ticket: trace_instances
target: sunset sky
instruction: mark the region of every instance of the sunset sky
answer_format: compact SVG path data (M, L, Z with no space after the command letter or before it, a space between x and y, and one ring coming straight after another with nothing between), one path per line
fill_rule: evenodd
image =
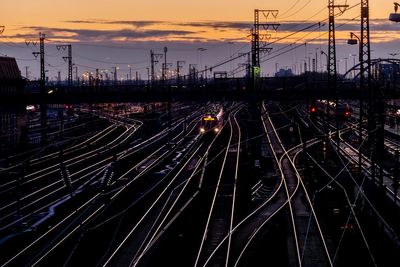
M58 26L63 25L62 21L69 20L99 19L114 20L148 20L189 21L207 20L224 21L247 21L252 19L252 10L256 8L263 9L279 9L283 13L296 4L287 15L289 15L297 10L302 10L289 19L295 20L304 19L313 14L320 9L327 6L328 0L296 0L274 1L248 0L244 1L228 0L204 0L200 1L168 0L154 0L150 1L136 0L71 0L65 1L43 0L2 0L1 18L10 25L27 25ZM388 13L392 11L392 6L393 0L370 0L371 14L373 18L386 18ZM348 0L347 4L352 5L358 3L360 0ZM347 1L335 1L338 5ZM301 9L304 5L305 9Z
M38 32L43 31L47 36L47 53L56 57L47 59L51 78L59 70L65 74L62 57L56 58L58 53L55 47L55 43L72 43L74 47L75 62L80 68L80 72L91 71L96 68L108 69L116 65L120 65L122 76L128 65L133 65L144 77L146 68L149 64L148 54L150 49L161 51L163 46L170 47L170 62L180 59L203 66L210 65L249 49L249 32L255 8L280 10L277 20L269 16L269 22L277 22L282 24L276 33L272 31L268 41L275 43L271 46L277 51L287 44L295 45L307 43L306 49L300 48L268 62L270 68L275 65L275 61L288 66L297 64L317 48L325 48L327 27L324 22L328 15L327 0L299 0L271 1L249 0L245 1L213 0L194 1L172 0L154 0L150 1L136 0L67 0L63 1L45 0L2 0L0 12L0 25L6 25L5 31L0 37L0 55L16 56L20 67L29 66L32 77L37 77L37 63L30 54L35 48L25 46L25 41L37 39ZM370 0L371 10L371 32L374 52L381 57L400 48L398 41L400 25L387 21L388 14L393 12L393 0ZM337 25L342 25L337 29L338 45L343 47L350 31L359 32L358 14L361 8L355 7L342 15L338 20ZM314 27L286 38L288 34L308 26L316 22L322 22L321 27ZM354 48L346 46L339 53L338 57L349 58L350 53L354 53ZM237 67L238 61L224 68L230 70ZM348 0L347 4L352 6L360 2L359 0ZM205 52L199 54L198 47L207 48ZM343 4L347 1L336 1L337 4ZM271 69L264 73L269 74Z

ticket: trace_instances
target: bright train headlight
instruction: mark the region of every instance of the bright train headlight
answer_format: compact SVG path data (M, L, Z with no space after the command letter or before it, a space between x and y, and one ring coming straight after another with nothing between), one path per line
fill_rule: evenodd
M219 129L218 128L214 128L214 132L218 133L219 131Z
M205 129L204 128L200 128L200 132L203 133L205 133Z

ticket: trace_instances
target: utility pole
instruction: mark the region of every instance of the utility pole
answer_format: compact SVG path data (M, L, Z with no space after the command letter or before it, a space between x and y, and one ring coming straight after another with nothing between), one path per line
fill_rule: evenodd
M197 64L189 64L189 79L190 83L196 82L197 78Z
M162 70L162 78L164 84L166 79L167 63L167 54L168 48L166 47L164 47L164 62Z
M154 68L156 61L155 63L156 59L155 61L155 55L153 51L153 50L150 51L151 57L151 84L153 87L154 83L155 67Z
M275 19L280 11L276 10L264 10L254 9L254 23L252 33L252 76L254 80L260 76L260 52L269 52L272 48L264 46L260 47L260 27L266 30L272 28L276 31L279 28L280 24L276 23L260 23L260 13L267 19L271 14Z
M46 36L42 33L39 33L39 42L40 48L39 52L35 52L31 53L35 56L36 59L39 55L40 57L40 104L41 138L41 143L46 145L47 141L47 106L46 101L47 95L45 85L46 78L45 75L45 53L44 44ZM35 47L37 43L36 41L35 41L25 41L28 46L31 42Z
M327 62L328 79L330 83L329 85L331 90L335 90L336 80L337 76L336 59L336 49L335 26L335 10L338 9L343 13L348 6L349 5L335 5L335 0L329 0L329 6L328 4L329 14L329 32L328 55L328 64Z
M335 10L338 9L343 13L350 6L346 5L335 5L335 0L329 0L328 8L329 12L329 31L328 54L328 61L327 65L328 65L327 69L328 73L328 84L330 93L335 96L336 109L338 108L338 104L337 81L336 49L335 26ZM336 117L336 139L337 149L339 152L339 124L338 117ZM329 104L328 107L329 109ZM337 109L336 112L337 114Z
M178 59L176 67L177 77L177 83L179 86L180 82L180 71L183 66L183 64L187 63L184 61L179 61Z
M317 62L316 64L316 59L312 59L313 72L315 73L316 72L316 68L317 64L316 66Z
M57 50L61 50L61 49L65 50L68 49L68 55L63 57L63 60L67 62L68 62L68 77L67 79L68 87L72 87L73 83L72 74L73 70L72 55L72 45L70 44L66 45L58 45L56 46Z
M167 56L168 48L166 47L165 46L163 50L164 52L164 62L162 72L162 77L163 87L168 86L168 133L169 137L170 137L172 122L172 105L171 101L172 101L171 91L171 87L166 84L167 72Z
M25 77L28 81L29 79L29 70L28 72L29 66L25 66Z
M132 83L132 69L131 65L128 65L129 69L129 79L131 85Z
M68 64L68 87L72 87L73 84L72 71L73 66L72 61L72 46L70 43L68 46L68 58L67 56Z
M304 73L308 72L307 71L307 62L308 61L304 60Z
M97 86L99 85L100 81L99 69L97 68L96 67L95 77L95 81L94 85Z
M367 76L367 84L369 90L373 92L371 89L372 78L371 73L371 60L370 37L369 14L369 0L361 0L361 45L360 51L361 53L361 65L362 71L359 75Z
M115 66L114 69L114 85L117 85L118 80L117 71L118 68Z
M165 46L163 50L164 54L164 62L162 68L162 84L164 89L167 89L168 95L168 101L167 105L168 113L168 142L170 142L171 138L172 117L172 97L171 86L167 85L166 81L167 79L167 74L168 66L173 64L168 64L167 61L167 56L168 48L166 47Z
M364 73L365 68L364 63L364 59L362 56L362 42L360 38L355 34L352 32L350 32L350 38L352 38L348 40L348 44L358 44L359 46L359 53L360 71L359 80L360 78L359 105L359 136L358 159L358 174L360 179L361 179L363 175L362 174L363 146L363 134L364 136L363 129L363 118L364 114L363 109L364 109L363 104L363 98L364 78L365 80ZM357 55L352 55L353 57L353 67L355 68L356 65L355 60L355 56ZM354 69L353 75L353 79L355 79L356 75L355 71Z
M369 147L372 152L371 159L371 170L372 180L375 180L376 162L378 158L380 171L379 178L380 185L383 186L383 169L384 137L384 121L385 117L384 114L385 104L382 99L382 95L375 92L375 86L372 85L371 60L370 35L369 12L369 0L361 0L361 49L363 61L363 72L367 77L367 86L369 93L368 125L368 143Z
M146 67L147 73L147 86L149 86L150 82L150 68L148 67Z
M79 85L79 81L78 72L78 68L79 67L75 66L75 76L77 84L78 87Z
M252 33L252 74L253 82L251 83L253 96L253 100L257 102L259 98L258 95L259 79L261 75L261 71L260 64L261 66L260 57L260 52L269 52L273 49L271 47L267 47L267 43L262 46L260 44L261 37L260 34L260 26L267 32L271 27L275 32L279 28L280 24L276 23L272 23L264 22L266 23L260 23L260 15L262 15L267 22L269 17L271 14L273 18L277 18L279 11L277 10L264 10L254 9L254 23ZM262 111L261 110L257 103L255 106L258 112Z
M253 28L251 33L252 39L251 47L252 59L252 72L251 70L252 82L249 81L249 87L251 87L251 106L254 106L252 111L255 120L261 119L261 104L259 94L259 86L261 74L260 52L267 53L273 49L267 45L269 44L263 43L262 46L260 41L265 37L269 38L268 33L260 35L260 27L267 32L271 29L275 31L281 26L277 23L271 23L267 21L271 15L275 19L277 18L279 11L277 10L264 10L254 9L254 21ZM261 141L257 140L258 141L253 142L250 148L254 153L253 155L255 172L258 172L260 167L256 167L261 165L256 162L261 162ZM261 127L257 123L253 123L251 131L253 132L254 136L258 136L262 131ZM262 24L260 21L260 16L264 16L264 21Z
M198 53L198 61L199 69L202 70L202 52L207 51L207 49L202 47L201 47L197 49ZM203 78L203 73L202 71L201 78Z
M57 82L59 87L61 84L61 71L58 71Z
M161 54L157 54L152 50L150 51L151 61L151 86L154 86L155 78L155 66L158 62L159 64L159 59L162 58L163 55Z

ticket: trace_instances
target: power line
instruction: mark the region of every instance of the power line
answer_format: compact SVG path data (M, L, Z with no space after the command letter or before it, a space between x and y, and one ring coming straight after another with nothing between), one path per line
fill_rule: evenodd
M296 34L311 28L315 26L319 26L325 22L330 18L327 18L317 23L315 23L311 25L297 31L293 33L291 33L270 43L271 44L273 44L292 36ZM358 17L353 18L338 26L335 28L339 28L360 17L361 16L356 16ZM352 9L360 5L360 3L358 3L346 9L347 11ZM307 42L313 41L328 33L323 33L321 34L316 38L311 39ZM305 38L305 36L311 35L310 34L315 31L313 31L309 33L308 33L304 36L303 37L298 40L301 40ZM294 50L296 49L290 49L289 51L279 54L281 55ZM295 48L297 48L301 47L305 44L302 44ZM334 17L342 15L339 13L335 15L336 16ZM291 45L285 46L287 47L293 45L293 42ZM260 63L263 63L267 60L265 60ZM275 51L271 53L276 53L277 51ZM231 61L227 61L225 64L229 62ZM283 49L279 49L278 51L279 51ZM272 58L276 58L275 56Z
M22 61L36 61L36 59L28 59L13 57L17 60ZM0 54L4 56L8 56L9 55L0 52Z
M336 27L336 29L340 28L346 25L350 22L355 20L361 16L357 16ZM324 32L322 33L316 37L308 40L308 42L311 42L316 40L329 33L326 32ZM309 35L314 32L310 32L308 33L300 39L298 41L302 39L304 39L305 36ZM302 44L300 44L295 48L298 48L308 43L306 42ZM263 62L263 63L268 60L272 59L273 58L269 58L261 62ZM285 52L280 54L278 55L281 55L283 54L287 52ZM290 50L290 51L286 51L288 52L292 51L293 49ZM294 44L292 44L291 44L287 46L290 46ZM276 56L272 57L275 58L276 58ZM293 43L295 44L297 43Z
M293 16L297 14L310 4L312 1L313 0L309 0L307 3L291 14L287 16L282 18L283 19L285 19Z
M284 47L277 49L279 50L275 50L269 55L279 52L289 47L291 48L278 54L268 58L261 61L261 63L265 63L265 62L273 59L290 52L299 48L302 47L307 44L307 42L300 44L295 45L298 41L302 40L313 32L309 32L304 36L298 39L295 43L289 44ZM359 18L361 16L357 16L355 17L336 27L336 28L340 28L344 26L350 22L355 20ZM308 40L308 42L311 42L316 40L327 34L327 32L324 32L322 33L316 37ZM240 71L244 71L243 67L242 68Z
M285 15L295 7L296 7L299 2L300 2L300 0L296 0L294 4L289 8L281 14L281 16Z

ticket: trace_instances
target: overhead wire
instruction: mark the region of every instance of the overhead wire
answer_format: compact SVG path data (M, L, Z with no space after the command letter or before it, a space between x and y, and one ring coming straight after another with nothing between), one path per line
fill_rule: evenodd
M282 19L290 18L291 17L297 14L309 5L312 1L313 0L310 0L307 2L301 7L297 10L291 14L285 17L281 18Z
M329 18L325 18L325 19L308 26L300 30L294 32L278 39L274 40L274 41L269 43L269 45L276 43L294 35L298 33L309 29L316 26L324 26L324 23L328 22ZM360 3L358 3L346 9L346 11L350 10L360 5ZM339 13L334 16L337 17L341 15L341 13Z
M292 10L293 8L297 6L297 5L300 1L301 0L296 0L295 3L284 12L281 14L282 16L286 14Z
M232 56L229 58L216 64L211 67L208 67L202 70L200 70L196 71L197 74L206 72L207 71L211 71L211 70L226 64L238 59L242 57L247 54L251 53L250 50L249 52L241 54L237 56ZM316 26L317 25L319 25L319 23L315 23L313 24L308 26L302 29L298 30L283 37L279 39L277 39L273 42L271 42L271 44L275 43L286 38L301 32ZM184 75L184 77L190 76L188 75Z
M263 63L277 57L281 55L303 46L307 44L307 42L304 43L300 44L299 44L287 51L285 51L274 56L266 59L261 62ZM317 36L317 37L307 40L309 42L311 42L319 39L323 36L329 34L326 32L322 32L322 33ZM350 22L355 20L361 16L357 16L350 20L336 27L336 28L340 28L344 26ZM310 32L305 35L307 36L314 32ZM289 46L291 46L295 44L291 44L284 47L286 48ZM279 49L275 52L278 52L283 49ZM303 37L302 39L304 39Z
M326 19L308 26L304 28L289 34L283 37L277 39L272 42L271 41L268 45L274 44L287 38L304 31L312 28L316 26L319 26L318 30L319 29L321 25L329 20L329 18L326 18ZM303 46L306 42L305 43L298 45L295 46L297 47L294 47L285 52L281 53L277 56L275 56L269 59L266 59L269 60L275 58L288 52L290 52L298 48ZM358 17L353 18L338 26L335 28L340 28L352 21L353 21L361 16L356 16ZM318 36L318 38L315 38L308 40L308 42L313 41L327 34L326 31ZM347 8L346 11L348 11L360 5L360 3L357 3L352 6ZM335 18L343 14L342 13L335 14ZM297 42L296 43L289 45L286 46L286 48L295 45ZM280 51L283 49L278 49L278 51L275 50L275 51L271 53L275 53ZM303 36L300 40L305 38L305 36ZM267 60L262 61L263 64ZM306 36L307 36L311 33L307 33ZM316 30L312 31L313 32ZM241 70L242 71L245 69Z
M298 44L296 43L300 40L302 40L307 36L313 33L315 31L310 31L312 32L309 32L304 36L300 38L294 43L289 44L285 46L282 48L280 48L269 54L266 56L279 52L289 47L291 48L278 54L263 60L261 63L265 63L265 62L278 57L282 55L302 47L308 43L306 42L311 42L321 38L323 36L329 33L325 32L323 32L316 37L311 39L307 40L308 41L300 44ZM350 22L355 20L361 16L357 16L352 19L346 21L346 22L339 25L335 28L340 28L344 26ZM243 69L239 71L243 71L245 69ZM265 55L261 57L266 57Z
M63 66L67 63L65 62L59 65L53 65L49 63L46 61L45 60L46 65L50 67L57 68L58 68Z
M340 28L357 19L361 16L359 15L355 17L351 19L350 19L343 23L337 26L336 25L336 29ZM314 38L307 40L309 42L314 41L318 39L327 34L329 33L325 32L322 32L321 34ZM315 32L316 31L313 31L309 32L305 35L302 38L298 39L298 41L303 39L307 36ZM295 44L298 42L294 43ZM292 43L291 45L293 45ZM304 45L303 43L302 45ZM279 49L278 50L279 52Z
M203 73L208 71L226 64L236 60L244 56L244 55L233 56L247 46L249 45L247 44L239 48L238 51L229 57L219 62L218 62L211 67L208 67L202 70L198 70L195 72L196 74ZM321 22L318 22L311 25L305 27L290 34L283 37L272 42L270 43L272 44L291 36L316 26L320 26ZM326 7L323 8L308 18L307 20L314 18L316 16L322 12ZM297 28L297 24L296 26L290 27L287 30L294 28ZM249 54L250 52L251 51L243 53L244 54ZM182 77L186 77L190 75L185 75ZM323 20L327 22L328 19ZM354 5L357 6L361 4L359 4Z
M37 59L29 59L21 58L13 57L17 60L24 61L34 61ZM7 56L9 55L0 52L0 55Z
M228 63L244 56L244 54L252 53L250 51L248 52L237 56L231 57L219 63L207 68L206 69L197 71L197 73L203 73L209 70L219 67ZM270 43L271 44L275 43L286 38L294 35L311 28L317 26L315 25L319 25L319 23L315 23L313 24L308 26L302 29L296 31L285 36ZM187 76L189 75L184 75Z

